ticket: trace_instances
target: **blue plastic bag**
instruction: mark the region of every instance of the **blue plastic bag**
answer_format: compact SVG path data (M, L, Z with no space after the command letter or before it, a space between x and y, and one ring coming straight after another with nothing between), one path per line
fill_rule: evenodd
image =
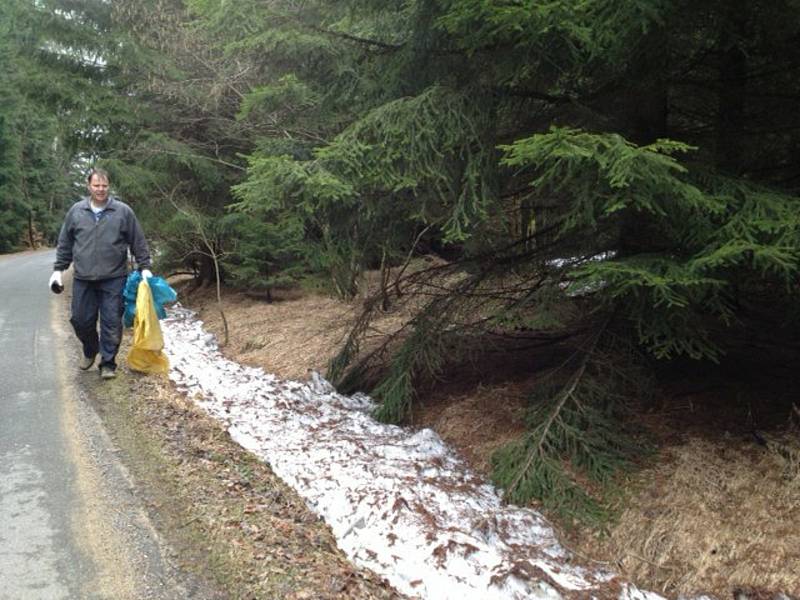
M149 287L152 293L156 314L159 320L166 317L165 304L173 302L177 299L177 293L162 277L154 276L148 280ZM125 327L132 327L134 320L138 287L142 279L140 271L133 271L128 276L125 287L123 291L123 295L125 302L125 309L123 319Z

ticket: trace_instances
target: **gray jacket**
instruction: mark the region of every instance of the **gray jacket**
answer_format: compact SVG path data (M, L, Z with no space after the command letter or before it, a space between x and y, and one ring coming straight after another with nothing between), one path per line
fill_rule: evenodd
M98 280L127 276L127 250L130 249L139 267L143 269L150 269L151 261L148 246L140 225L132 209L125 203L114 197L109 197L106 207L97 220L91 208L89 198L85 198L75 203L68 211L59 235L54 269L64 271L74 262L75 278L86 280Z

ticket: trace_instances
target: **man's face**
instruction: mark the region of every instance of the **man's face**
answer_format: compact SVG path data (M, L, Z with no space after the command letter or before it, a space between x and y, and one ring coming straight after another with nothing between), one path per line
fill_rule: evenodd
M108 196L109 184L108 180L104 177L95 173L93 174L88 184L89 192L90 190L91 200L97 205L104 204L107 200Z

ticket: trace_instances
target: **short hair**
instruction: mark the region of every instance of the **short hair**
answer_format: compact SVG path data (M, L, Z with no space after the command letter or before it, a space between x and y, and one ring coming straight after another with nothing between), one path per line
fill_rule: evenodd
M89 169L87 173L87 183L91 183L92 177L95 175L106 180L106 181L110 183L110 177L107 171L101 168L92 167L94 168Z

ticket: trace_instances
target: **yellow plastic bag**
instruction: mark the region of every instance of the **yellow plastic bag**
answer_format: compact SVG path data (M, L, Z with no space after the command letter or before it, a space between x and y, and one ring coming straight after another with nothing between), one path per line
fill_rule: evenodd
M163 352L163 340L150 289L146 281L142 281L137 288L136 307L133 328L133 343L127 357L128 366L133 370L146 373L167 373L169 369L168 359Z

